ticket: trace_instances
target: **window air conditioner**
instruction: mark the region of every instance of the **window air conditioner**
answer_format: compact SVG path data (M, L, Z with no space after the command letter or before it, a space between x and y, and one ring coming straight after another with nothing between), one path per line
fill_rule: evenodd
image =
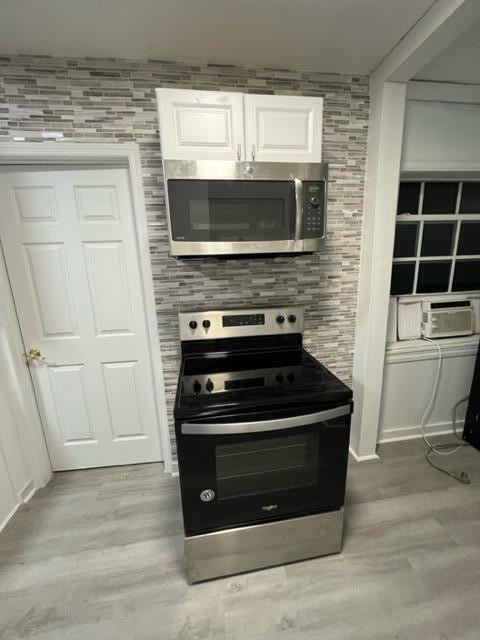
M429 338L439 338L472 335L475 331L475 315L472 302L471 300L450 300L440 301L422 301L422 323L421 328L422 336Z

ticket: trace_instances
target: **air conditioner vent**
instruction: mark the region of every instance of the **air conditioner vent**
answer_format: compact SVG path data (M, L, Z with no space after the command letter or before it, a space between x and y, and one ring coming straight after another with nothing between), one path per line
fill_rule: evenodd
M457 302L449 306L443 304L439 309L438 303L423 302L423 312L422 335L426 337L433 338L464 336L473 334L475 330L475 315L471 301L465 301L460 307Z

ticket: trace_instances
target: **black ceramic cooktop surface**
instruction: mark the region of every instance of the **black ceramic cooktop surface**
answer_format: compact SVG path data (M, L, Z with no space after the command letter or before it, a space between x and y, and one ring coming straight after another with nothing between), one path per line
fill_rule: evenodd
M195 354L184 356L175 405L175 417L179 419L253 411L304 406L332 407L347 403L352 399L352 391L324 366L302 348L250 352Z

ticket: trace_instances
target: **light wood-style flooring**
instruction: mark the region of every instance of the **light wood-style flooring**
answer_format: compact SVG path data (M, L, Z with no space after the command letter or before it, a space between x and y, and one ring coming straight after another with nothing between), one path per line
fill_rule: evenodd
M183 539L178 480L165 475L160 464L60 473L19 512L0 535L0 639L20 639L55 640L480 640L480 452L468 448L446 460L453 467L468 471L472 485L464 486L430 468L423 458L423 448L418 440L381 446L379 461L350 465L344 548L341 554L190 586L185 581L182 561Z

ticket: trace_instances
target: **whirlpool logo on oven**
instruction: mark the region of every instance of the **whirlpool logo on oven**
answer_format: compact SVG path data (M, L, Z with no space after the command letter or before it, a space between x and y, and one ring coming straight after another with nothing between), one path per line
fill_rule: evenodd
M268 504L270 505L265 505L261 507L262 510L268 512L277 509L278 505L276 504Z

